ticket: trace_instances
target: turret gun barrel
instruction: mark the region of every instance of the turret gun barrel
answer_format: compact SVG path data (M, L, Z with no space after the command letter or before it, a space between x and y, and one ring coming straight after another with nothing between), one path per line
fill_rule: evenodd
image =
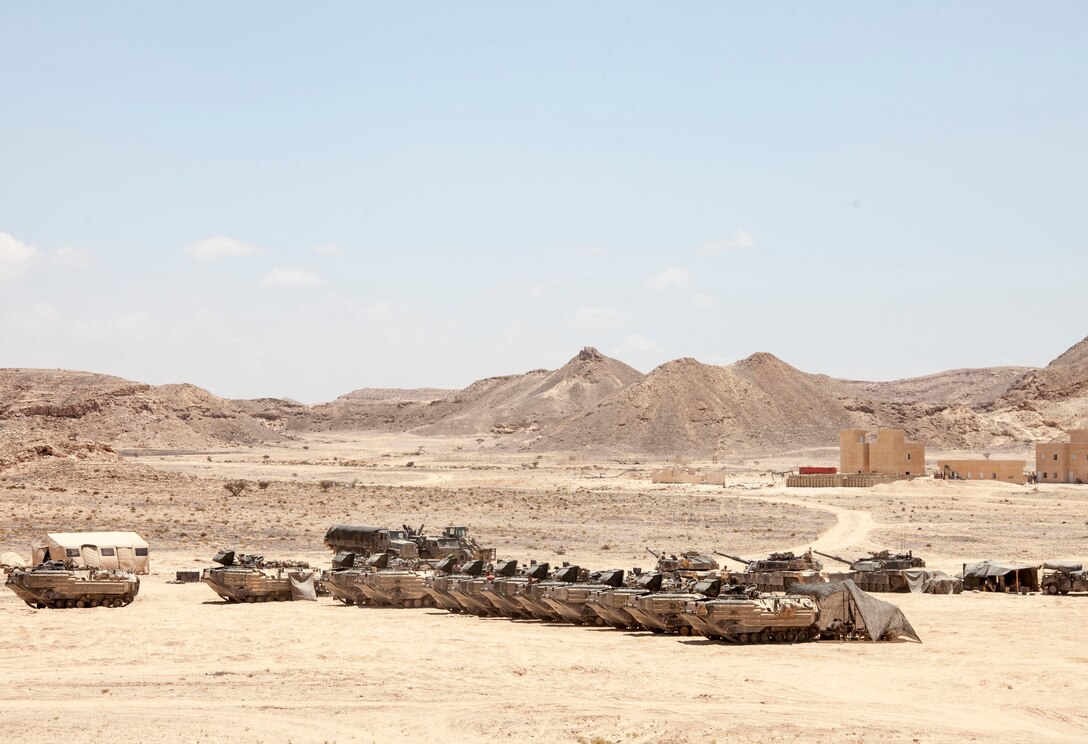
M646 550L656 559L661 560L662 558L662 554L660 554L651 549L652 548L647 547Z
M732 555L717 551L712 551L717 555L721 556L745 565L749 565L752 561L745 559L741 557Z
M816 550L811 551L816 554L847 565L852 565L852 562L838 556L833 555L829 554Z

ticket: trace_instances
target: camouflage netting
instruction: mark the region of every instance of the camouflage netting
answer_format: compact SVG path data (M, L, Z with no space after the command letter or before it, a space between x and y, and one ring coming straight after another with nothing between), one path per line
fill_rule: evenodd
M840 582L816 584L795 584L790 587L789 593L815 598L820 611L818 625L821 631L834 627L852 627L873 641L886 640L912 640L920 642L919 637L900 609L894 605L875 598L858 588L852 580L847 579Z

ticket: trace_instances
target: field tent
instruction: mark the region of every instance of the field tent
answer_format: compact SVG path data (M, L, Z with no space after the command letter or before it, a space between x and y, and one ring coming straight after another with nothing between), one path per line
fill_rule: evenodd
M920 642L920 638L902 612L897 606L875 598L859 588L851 579L838 582L811 584L794 583L788 588L789 593L814 598L819 608L818 626L822 632L834 627L851 627L872 641L911 640Z
M149 574L149 545L135 532L86 532L82 533L49 533L43 538L33 544L33 564L38 564L45 560L71 560L76 566L100 568L118 568L130 570L140 574Z
M1022 590L1040 591L1039 566L1028 564L1019 564L988 560L971 564L964 564L963 571L960 576L963 580L964 589L973 590L1011 592L1018 592Z

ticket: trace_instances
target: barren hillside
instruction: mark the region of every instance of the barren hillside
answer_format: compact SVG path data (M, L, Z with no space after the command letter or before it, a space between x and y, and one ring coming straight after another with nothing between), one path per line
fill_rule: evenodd
M278 439L277 434L230 402L191 384L153 386L106 375L58 370L22 369L1 369L0 374L0 439L27 442L64 439L93 440L124 448L200 448L235 443L247 444Z
M449 410L431 424L418 428L418 434L470 434L488 432L508 433L535 430L575 413L589 410L610 396L643 378L642 373L619 361L605 356L595 349L587 346L557 371L535 370L525 374L479 381L442 402Z
M830 378L802 373L770 354L759 353L730 366L712 366L687 358L663 364L640 381L606 400L591 411L565 418L533 445L541 449L600 449L665 454L703 455L770 448L825 445L853 420L843 405L837 383Z
M985 368L957 369L925 376L889 381L866 381L838 380L842 388L856 398L883 401L978 405L989 402L1003 395L1015 384L1036 369L1031 367L993 367Z

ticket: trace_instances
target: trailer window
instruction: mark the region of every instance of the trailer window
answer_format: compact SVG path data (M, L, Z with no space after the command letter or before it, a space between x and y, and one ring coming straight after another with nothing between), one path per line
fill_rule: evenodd
M74 548L67 548L65 552L66 552L67 557L79 557L81 554L81 550Z
M115 549L111 547L103 547L99 549L100 554L105 557L115 557Z
M144 547L136 547L135 550L135 556L148 556L148 548Z

